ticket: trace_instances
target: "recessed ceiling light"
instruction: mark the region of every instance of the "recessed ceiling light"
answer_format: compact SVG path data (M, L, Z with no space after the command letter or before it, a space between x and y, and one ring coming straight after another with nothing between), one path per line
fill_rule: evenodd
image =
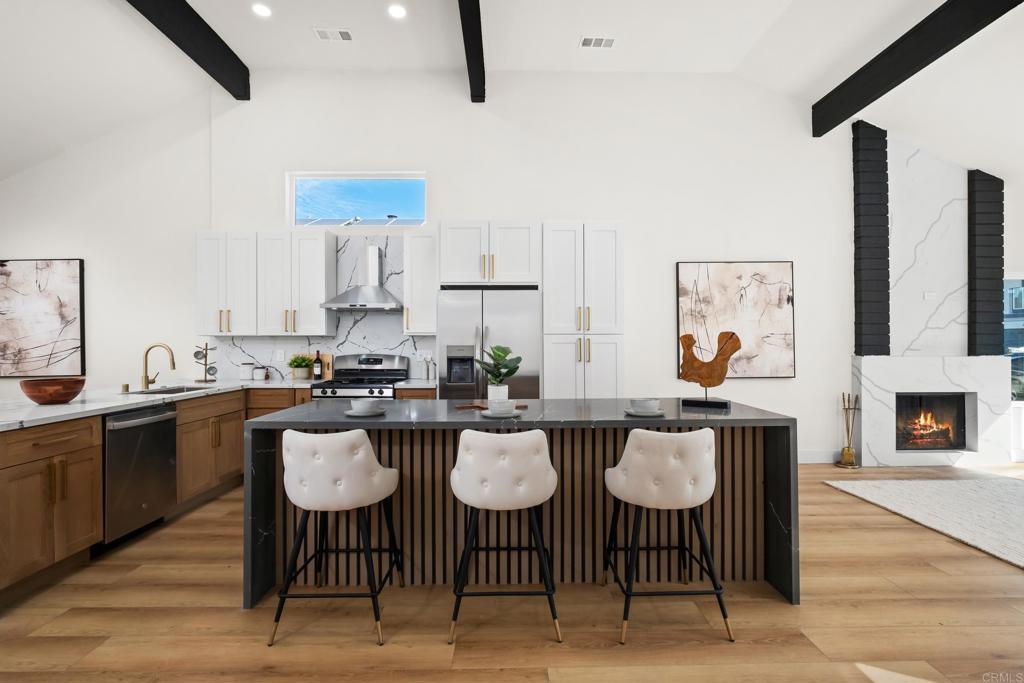
M251 7L253 13L262 18L269 18L272 14L272 10L267 5L260 3L254 3Z
M395 19L401 19L405 17L407 13L406 7L397 4L393 4L388 7L388 12L391 17Z

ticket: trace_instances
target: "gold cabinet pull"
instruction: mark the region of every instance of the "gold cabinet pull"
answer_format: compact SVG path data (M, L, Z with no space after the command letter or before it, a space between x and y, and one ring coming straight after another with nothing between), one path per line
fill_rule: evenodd
M223 333L223 310L218 308L218 331Z
M292 308L292 331L293 333L297 332L297 310Z
M590 332L591 326L591 308L588 304L586 307L586 319L585 330Z
M59 464L61 470L60 474L61 488L61 500L67 500L69 493L68 468L68 464L66 460L61 460Z
M582 362L582 338L577 338L577 362Z
M289 331L288 326L288 311L286 308L284 311L284 332L288 332Z
M227 308L226 313L226 321L227 332L230 333L231 331L231 310Z
M56 468L55 463L51 462L47 464L48 490L48 494L49 502L52 504L56 503L57 497Z
M591 362L591 339L588 337L586 340L586 362L589 363Z
M491 270L490 276L493 280L495 276L495 255L491 253L490 258L490 272Z
M36 448L50 446L70 441L78 438L79 434L70 434L42 441L34 442L32 443L32 447Z
M576 310L576 326L577 332L581 330L582 311L582 307L578 306Z
M487 279L487 254L481 254L481 264L482 278Z
M409 328L409 321L410 317L409 313L410 309L409 307L405 307L404 311L404 315L405 327L407 331Z

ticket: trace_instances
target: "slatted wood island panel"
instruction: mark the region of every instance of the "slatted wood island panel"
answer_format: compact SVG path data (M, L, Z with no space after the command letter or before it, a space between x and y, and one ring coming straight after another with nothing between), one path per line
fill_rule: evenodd
M710 427L716 431L717 490L702 512L716 562L725 580L767 581L795 604L799 599L795 474L796 470L796 420L737 404L730 415L708 415L671 409L667 418L642 420L623 416L624 401L531 401L521 421L494 422L445 401L405 401L389 404L387 416L357 420L343 416L347 401L316 402L246 422L246 529L244 605L251 606L278 583L299 515L282 491L278 436L284 428L323 433L365 427L383 465L401 470L400 486L395 495L396 521L405 559L406 584L450 584L465 535L465 508L450 494L449 475L455 461L460 430L467 428L502 431L544 429L559 482L554 497L543 506L543 529L553 557L555 580L562 583L590 583L603 581L602 559L611 513L611 499L603 484L604 470L617 462L630 429L638 427L675 432ZM482 552L471 569L470 580L477 583L528 583L540 581L535 558L524 551ZM480 542L501 547L522 546L527 538L525 513L482 513ZM641 553L640 576L646 582L680 582L686 568L674 550L654 550ZM666 546L677 542L679 530L674 512L648 511L642 529L643 545ZM327 582L334 585L360 585L364 574L359 557L338 555L328 568ZM339 513L328 517L328 536L335 547L355 547L354 515ZM371 532L375 546L387 538L373 513ZM313 582L312 569L298 581ZM620 540L628 522L620 521Z

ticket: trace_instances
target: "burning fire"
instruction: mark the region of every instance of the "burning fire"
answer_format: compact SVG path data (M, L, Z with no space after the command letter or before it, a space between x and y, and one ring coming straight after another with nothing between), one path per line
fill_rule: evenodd
M953 430L951 424L937 422L934 415L931 411L922 410L917 418L910 423L909 427L915 436L926 437L937 432L948 431L951 435Z

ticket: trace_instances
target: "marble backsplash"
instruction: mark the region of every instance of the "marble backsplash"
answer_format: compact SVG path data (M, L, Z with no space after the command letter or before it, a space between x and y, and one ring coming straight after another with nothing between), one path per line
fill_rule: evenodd
M212 338L208 341L219 348L211 355L217 364L220 378L237 379L241 363L250 362L271 368L271 381L291 377L286 361L295 353L314 354L317 350L337 356L346 354L379 353L406 355L411 359L410 369L412 377L425 377L424 363L416 362L417 354L425 353L435 358L435 337L410 336L403 334L403 318L401 312L358 312L340 311L337 333L334 337L246 337ZM339 292L357 284L366 284L366 252L369 245L380 247L382 258L381 277L383 286L400 300L403 296L403 240L397 235L339 235L337 253L338 283Z

